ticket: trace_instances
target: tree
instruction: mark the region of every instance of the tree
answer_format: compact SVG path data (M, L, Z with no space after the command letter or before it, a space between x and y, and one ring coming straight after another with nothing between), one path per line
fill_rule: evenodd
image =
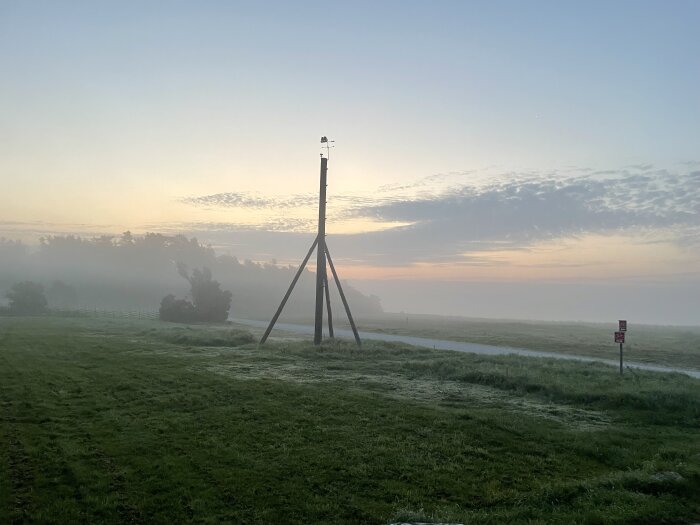
M134 243L134 238L132 234L132 233L128 230L123 233L121 238L120 241L120 245L123 246L132 246Z
M191 287L191 293L194 305L197 310L201 320L206 321L223 322L228 318L232 297L232 292L221 290L219 282L212 279L211 271L205 267L201 270L195 269L189 279Z
M10 301L10 311L17 314L38 314L45 313L47 309L47 300L44 293L44 288L41 284L30 281L22 281L14 284L6 296Z
M178 273L190 283L192 302L185 299L178 299L171 294L163 298L159 312L161 320L180 322L204 321L209 322L222 322L228 318L232 297L232 292L225 290L221 290L220 283L212 278L211 272L206 266L201 270L195 268L190 276L186 265L177 262Z

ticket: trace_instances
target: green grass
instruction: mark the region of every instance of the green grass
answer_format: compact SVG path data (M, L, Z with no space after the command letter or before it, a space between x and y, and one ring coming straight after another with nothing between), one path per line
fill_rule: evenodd
M472 523L688 523L700 517L700 382L681 375L633 372L620 379L612 367L542 359L492 357L419 349L388 343L366 344L361 350L340 341L317 348L301 342L278 342L258 349L248 335L227 327L183 326L147 321L0 318L0 522L82 523L386 523L399 519Z
M166 330L151 329L150 331L142 331L139 335L147 335L156 336L166 342L173 343L181 345L209 347L234 347L243 345L253 343L254 339L251 333L246 331L233 329L229 330L202 330L192 326L175 326L169 325Z
M619 354L619 346L613 343L613 332L618 329L616 320L608 324L496 320L420 315L385 314L371 319L359 319L358 324L362 330L393 334L513 347L549 352L578 355L615 360ZM700 327L684 327L636 325L631 321L624 350L627 360L672 367L700 369ZM344 326L342 319L335 323Z

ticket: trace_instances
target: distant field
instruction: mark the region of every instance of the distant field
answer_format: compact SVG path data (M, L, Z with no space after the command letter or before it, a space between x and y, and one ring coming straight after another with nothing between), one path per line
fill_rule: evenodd
M386 314L380 317L359 319L358 324L361 330L485 344L612 359L616 359L619 354L619 346L613 343L613 333L617 328L617 321L607 324L495 320L419 315ZM629 360L666 366L700 369L700 327L679 327L636 325L631 320L624 351Z
M413 348L398 344L368 343L359 350L349 343L329 343L318 349L304 342L278 341L259 349L248 333L225 326L178 326L154 321L0 318L0 523L177 523L314 524L321 523L380 524L401 520L476 523L618 524L689 523L700 519L700 381L681 375L635 371L620 379L613 368L599 364L510 357L493 357Z

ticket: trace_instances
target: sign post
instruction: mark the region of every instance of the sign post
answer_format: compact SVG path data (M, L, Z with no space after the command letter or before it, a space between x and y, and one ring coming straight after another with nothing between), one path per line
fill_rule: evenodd
M620 375L624 374L623 373L623 346L625 339L625 334L624 332L616 331L615 334L615 342L620 344Z
M623 376L623 346L625 342L625 334L627 330L627 320L619 320L619 329L614 334L614 339L615 343L619 343L620 369L620 375Z

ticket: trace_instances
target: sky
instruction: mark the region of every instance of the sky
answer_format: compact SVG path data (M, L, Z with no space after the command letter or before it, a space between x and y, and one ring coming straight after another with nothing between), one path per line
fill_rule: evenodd
M378 293L388 310L510 317L596 320L628 311L646 322L700 324L700 125L700 3L693 1L557 1L245 2L32 2L0 0L0 236L32 242L49 232L90 235L152 231L192 235L242 259L297 264L314 238L321 134L335 140L329 162L328 244L343 276L368 293ZM562 297L582 295L577 307L563 308Z

